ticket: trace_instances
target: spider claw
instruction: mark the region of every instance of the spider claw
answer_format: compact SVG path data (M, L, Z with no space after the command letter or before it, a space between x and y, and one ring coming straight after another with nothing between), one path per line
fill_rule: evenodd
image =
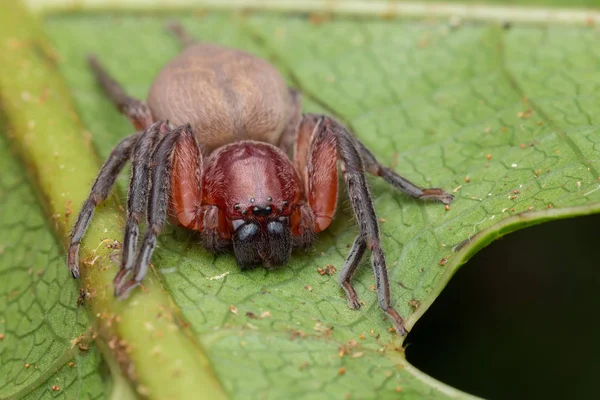
M79 246L78 244L73 244L68 248L67 263L70 271L73 278L77 279L80 277L79 266L78 254Z
M451 204L455 197L451 194L448 193L441 189L437 188L422 189L422 193L419 197L419 199L424 200L438 201L446 205Z
M385 311L388 316L389 316L393 323L396 331L399 336L404 336L407 334L407 330L404 326L404 322L403 318L399 315L395 309L391 307L390 307Z
M132 279L123 284L119 285L115 284L115 297L122 301L128 298L130 294L135 288L141 284L141 282Z
M353 298L348 297L347 302L349 308L352 309L356 310L360 309L361 305L357 297Z

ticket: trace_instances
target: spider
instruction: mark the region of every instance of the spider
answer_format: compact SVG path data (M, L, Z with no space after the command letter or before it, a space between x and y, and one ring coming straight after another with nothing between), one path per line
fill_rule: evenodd
M310 247L316 234L329 226L335 214L338 197L338 162L347 187L347 191L359 230L339 277L350 308L358 309L360 304L351 280L365 251L370 250L380 308L390 317L398 334L405 335L403 319L392 305L386 265L376 215L364 171L380 177L405 194L418 199L451 203L453 196L437 188L421 188L379 163L371 152L332 117L312 114L301 114L301 94L287 86L279 72L267 62L248 53L194 40L177 22L167 26L185 49L164 67L152 83L146 103L130 97L93 56L88 57L90 66L101 87L119 110L129 118L137 132L123 139L113 150L100 171L83 206L71 233L67 262L74 279L79 277L78 251L83 237L97 205L105 200L118 175L129 159L132 165L127 204L127 213L120 269L114 280L115 295L123 300L140 284L147 272L157 238L167 219L176 224L199 232L203 245L214 252L232 249L241 270L262 266L272 269L287 263L293 249ZM139 225L145 218L147 229L139 247Z

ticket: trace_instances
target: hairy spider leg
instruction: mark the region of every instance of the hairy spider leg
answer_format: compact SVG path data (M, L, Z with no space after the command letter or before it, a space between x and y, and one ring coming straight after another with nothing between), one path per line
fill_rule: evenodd
M346 294L349 308L358 309L360 305L357 294L351 282L352 277L367 247L371 252L371 261L376 281L377 292L380 306L391 319L398 334L402 335L406 334L402 318L392 305L386 264L383 250L381 246L378 223L372 200L365 177L363 164L356 141L344 127L331 118L309 114L305 114L301 124L296 148L306 149L306 135L310 135L308 147L305 173L307 197L315 216L315 231L321 231L328 226L335 212L335 201L337 197L337 160L343 174L351 204L359 226L359 235L355 240L340 275L340 283Z
M146 216L146 210L147 200L150 183L150 175L152 155L160 139L164 137L170 130L170 128L167 122L160 121L153 124L142 133L131 155L131 161L132 165L129 184L127 206L127 217L124 234L121 258L121 266L117 275L114 279L115 283L121 282L126 274L132 267L136 252L139 233L139 224ZM118 288L117 284L114 288Z
M89 195L84 203L72 230L70 237L70 244L68 249L67 264L74 278L79 278L79 264L78 255L81 241L93 216L94 212L96 206L106 199L117 177L126 163L130 158L132 151L140 136L140 133L135 133L122 140L113 150L101 169L92 187Z
M190 35L188 31L177 21L172 21L167 23L165 27L170 32L177 38L180 43L184 48L198 43L198 41Z
M156 240L162 229L166 220L170 206L170 193L174 199L172 207L177 213L177 218L184 218L180 223L199 224L195 219L201 218L199 211L201 199L201 189L199 184L201 177L201 153L193 132L190 125L183 125L168 132L159 142L151 158L150 181L147 203L147 228L133 265L130 270L121 270L115 279L115 295L121 298L126 298L132 290L140 284L147 272L152 254L156 246ZM180 182L177 178L184 178L180 173L182 164L189 172L189 166L193 164L194 172L188 181ZM190 145L195 147L194 151L189 150ZM193 217L188 216L193 212Z
M127 116L137 131L145 129L153 123L152 115L145 103L126 94L121 85L110 76L94 55L89 55L88 60L89 64L97 80L107 95L112 101L121 113Z
M453 201L454 196L439 188L422 188L414 184L405 178L399 175L390 169L380 164L369 150L359 141L355 139L356 145L365 165L366 170L372 175L380 177L400 191L411 197L416 198L421 200L438 201L444 204L449 204Z

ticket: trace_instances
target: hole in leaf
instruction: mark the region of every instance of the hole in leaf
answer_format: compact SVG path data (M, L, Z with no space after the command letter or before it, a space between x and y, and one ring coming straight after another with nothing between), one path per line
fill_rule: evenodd
M413 328L406 341L408 361L427 374L449 385L469 393L491 399L573 399L594 398L597 393L597 381L600 370L600 288L599 237L600 215L551 222L518 231L496 241L476 255L459 270L432 306Z

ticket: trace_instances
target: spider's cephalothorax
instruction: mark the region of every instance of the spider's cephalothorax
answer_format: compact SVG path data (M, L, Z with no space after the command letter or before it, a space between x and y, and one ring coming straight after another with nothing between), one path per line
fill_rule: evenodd
M67 263L74 277L79 277L78 254L80 243L96 206L106 198L117 176L129 159L132 163L121 267L115 279L115 294L124 299L144 278L159 234L167 218L176 224L200 232L204 246L214 251L232 249L241 268L246 269L262 265L270 269L285 264L294 248L304 248L311 244L315 234L327 228L335 215L338 192L338 160L358 224L359 232L340 275L340 283L347 296L349 308L361 307L351 279L365 251L370 250L380 306L392 320L398 334L405 334L403 320L392 306L385 259L380 243L378 223L365 177L365 171L382 178L409 196L449 204L454 197L437 188L420 188L379 163L371 153L341 125L330 117L301 113L300 95L288 87L276 69L263 60L247 53L210 44L194 42L178 24L172 24L171 29L185 46L185 50L162 70L153 83L146 103L129 97L94 58L90 56L90 65L105 92L139 131L117 145L102 168L80 213L72 231ZM138 249L139 224L145 218L148 227Z

